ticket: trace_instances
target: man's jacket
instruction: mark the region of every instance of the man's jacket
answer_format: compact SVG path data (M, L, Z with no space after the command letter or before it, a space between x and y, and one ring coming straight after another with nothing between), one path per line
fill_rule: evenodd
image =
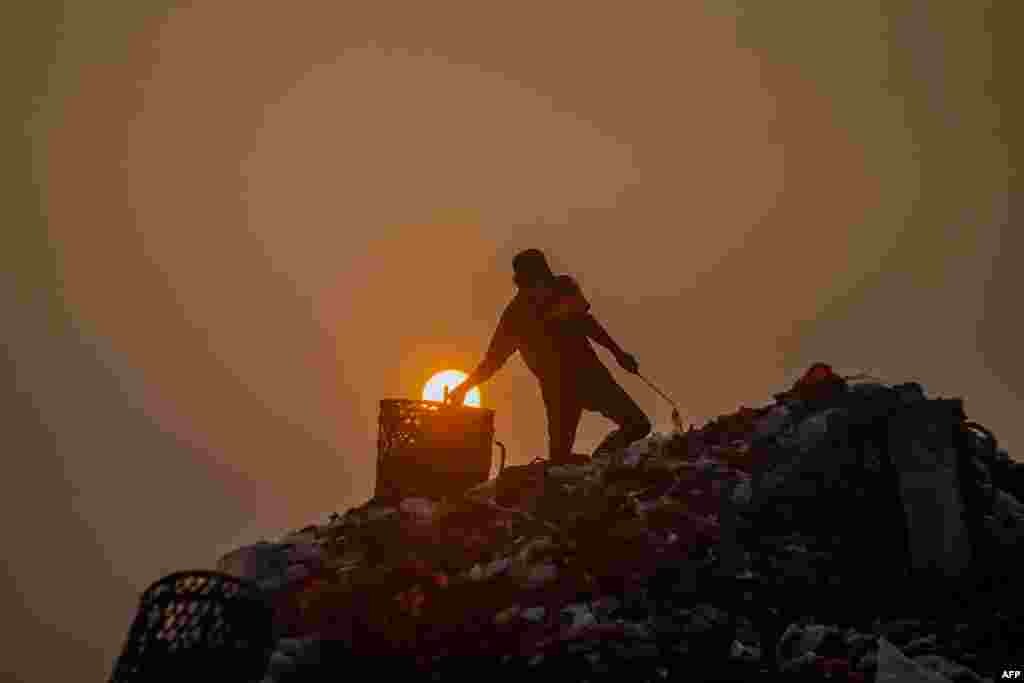
M539 309L522 293L517 294L503 312L480 370L485 377L492 376L517 350L545 390L594 379L610 378L610 374L600 360L588 339L588 333L596 323L589 312L590 306L573 278L563 275L557 277L554 284L555 294L543 308Z

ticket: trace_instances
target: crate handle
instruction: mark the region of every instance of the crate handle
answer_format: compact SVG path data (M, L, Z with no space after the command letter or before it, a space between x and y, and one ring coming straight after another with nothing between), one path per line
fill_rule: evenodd
M505 466L506 462L506 448L504 444L499 441L494 441L495 445L499 447L501 451L501 456L499 469L498 476L500 476Z

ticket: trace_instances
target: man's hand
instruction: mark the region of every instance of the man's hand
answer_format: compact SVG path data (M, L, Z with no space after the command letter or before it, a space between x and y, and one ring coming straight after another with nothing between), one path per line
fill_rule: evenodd
M635 357L625 352L621 352L615 357L620 366L628 372L632 374L639 374L639 368L638 363Z
M454 405L462 405L464 402L467 394L472 387L465 381L448 391L447 403Z

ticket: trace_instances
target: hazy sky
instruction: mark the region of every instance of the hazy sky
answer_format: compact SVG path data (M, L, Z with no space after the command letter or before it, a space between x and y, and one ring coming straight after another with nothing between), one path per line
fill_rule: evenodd
M984 3L889 2L477 3L258 3L224 0L181 5L97 1L32 5L4 21L5 69L5 219L2 249L6 466L0 516L6 547L0 623L20 646L7 649L0 673L13 681L100 680L121 646L140 590L171 570L211 566L222 552L364 502L372 490L378 400L416 396L433 370L473 368L511 294L511 256L529 245L547 249L558 270L576 275L606 327L695 422L766 400L814 360L896 381L921 381L932 395L965 397L968 415L993 429L1006 445L1023 444L1024 367L1019 312L1021 233L1012 227L1012 66L998 51L1012 21ZM545 422L536 382L515 358L482 392L515 463L545 452ZM662 429L671 412L639 379L621 378ZM588 415L580 431L579 448L594 447L610 424Z

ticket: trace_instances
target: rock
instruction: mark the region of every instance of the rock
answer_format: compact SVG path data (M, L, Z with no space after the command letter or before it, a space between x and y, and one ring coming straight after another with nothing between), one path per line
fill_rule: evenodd
M295 658L299 656L307 646L307 642L302 639L290 638L284 638L277 641L276 650L288 656Z
M755 435L759 438L767 438L776 436L785 430L791 423L791 411L783 405L776 405L771 408L768 413L759 419L755 426Z
M977 673L965 666L958 664L938 655L931 654L918 656L913 658L918 665L928 670L939 674L956 683L980 683L982 679Z
M505 625L510 623L522 614L522 609L518 606L511 606L497 613L494 617L494 623L500 625Z
M548 468L547 475L550 480L561 482L577 482L585 479L594 473L595 469L590 465L577 466L569 465L555 466Z
M856 667L857 671L873 671L877 669L878 663L878 656L877 652L873 651L865 654L858 660Z
M316 567L321 565L323 561L323 551L321 547L313 543L296 543L289 544L287 551L289 564L304 564Z
M272 593L280 590L287 586L307 579L323 559L319 546L303 546L262 542L257 544L241 548L222 557L217 566L218 571L253 582L264 590Z
M918 655L931 654L937 650L937 639L935 635L928 636L914 639L901 649L909 657L914 657Z
M815 670L827 679L834 680L848 680L853 673L851 665L849 660L841 657L820 657L815 663Z
M917 620L892 620L894 621L880 622L876 623L874 631L876 635L885 638L892 643L899 645L908 643L921 632L923 625L921 621Z
M225 555L217 563L217 570L239 578L258 580L263 577L281 575L285 570L288 564L287 551L289 547L265 542L261 542L254 545L243 547Z
M400 513L409 517L418 522L429 524L433 522L437 513L438 505L434 502L425 498L418 498L411 497L402 500L399 506Z
M1016 549L1024 540L1024 505L1012 495L1002 490L996 490L988 527L993 538L1002 546Z
M396 516L400 513L398 509L390 506L374 506L367 509L365 513L365 522L370 523L391 518Z
M539 623L545 618L546 610L544 607L532 607L521 612L522 618L530 622Z
M817 447L826 437L829 433L830 421L842 413L837 409L829 409L813 415L801 422L797 428L794 445L803 453L809 452Z
M788 660L782 663L780 670L788 673L792 673L804 671L814 666L819 657L813 652L808 652Z
M898 472L900 493L906 518L911 564L915 571L947 578L961 576L967 570L971 553L957 473L957 453L953 445L953 423L948 403L939 401L916 403L909 413L890 422L889 452L896 455L894 460Z
M614 613L622 607L622 603L616 598L612 596L606 596L592 603L591 608L594 614L600 619L608 619Z
M902 402L906 404L915 404L926 400L925 392L922 386L915 382L911 382L898 385L893 387Z
M294 673L298 668L295 659L284 654L278 651L272 652L268 665L268 674L274 678L278 679L288 674Z
M877 670L876 679L877 683L951 683L949 679L941 674L930 670L906 656L884 637L879 640L879 649L877 657Z
M506 573L512 565L512 560L508 558L499 558L488 564L483 570L483 579L488 580Z
M317 532L314 530L310 531L302 531L289 534L280 539L279 543L286 545L298 546L302 547L309 546L314 546L317 540Z
M289 566L286 571L285 580L285 584L294 584L305 580L312 575L312 571L305 565L298 564Z
M761 658L760 648L748 645L734 640L730 652L730 656L734 659L745 661L759 661Z
M799 641L796 652L799 655L809 652L816 652L824 641L827 633L826 627L819 624L811 625L804 629Z
M853 631L844 638L844 643L848 652L853 660L856 660L873 650L877 647L877 637L869 634L860 633Z
M850 387L850 391L855 397L869 400L885 392L890 391L890 388L881 383L873 382L864 382L855 384Z
M575 628L580 628L598 623L594 614L588 606L583 604L573 604L563 609L561 614L563 621L569 626Z

